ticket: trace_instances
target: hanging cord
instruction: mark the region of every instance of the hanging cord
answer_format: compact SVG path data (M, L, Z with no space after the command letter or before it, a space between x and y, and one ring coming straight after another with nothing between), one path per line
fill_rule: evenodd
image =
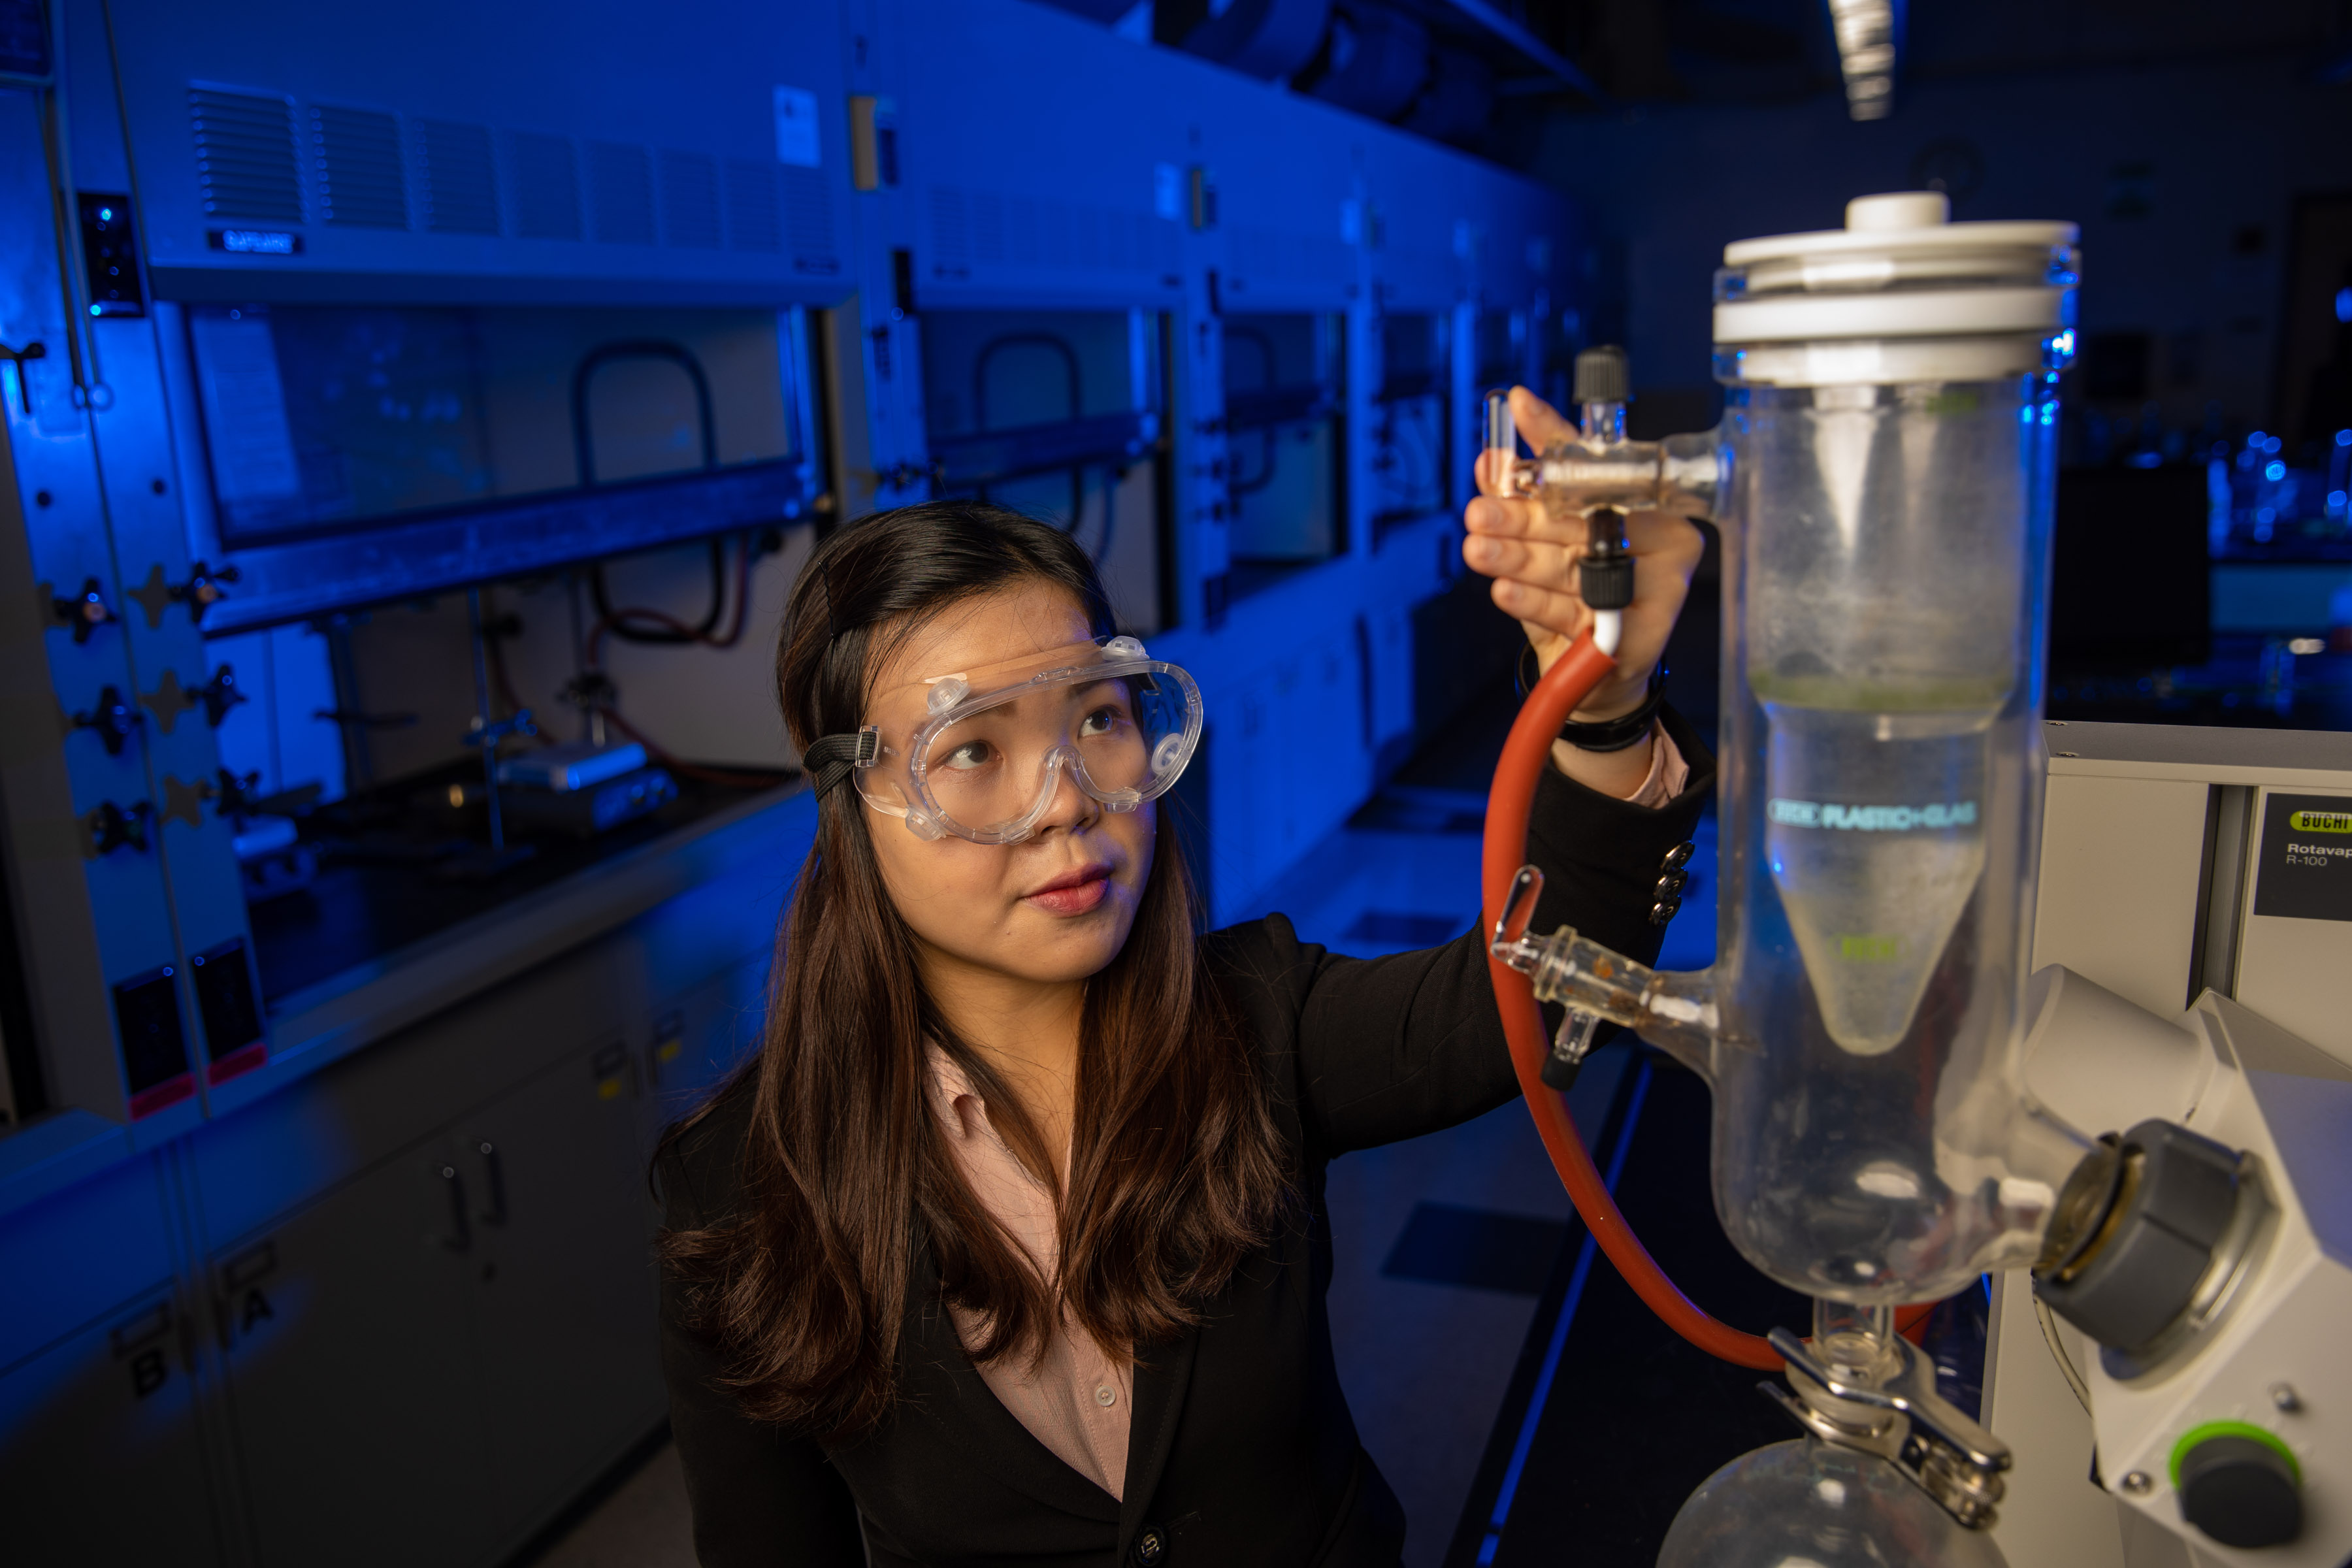
M713 559L721 565L715 585L712 612L701 626L689 626L663 611L636 607L614 610L605 603L596 573L591 574L592 594L599 616L580 651L583 668L600 669L603 646L607 635L637 643L656 642L674 646L698 645L722 650L737 647L745 633L752 588L751 536L747 532L738 538L734 612L727 632L714 635L712 630L725 606L722 541L712 540ZM625 618L653 625L662 636L634 635L624 625Z
M644 747L649 757L680 776L728 787L760 789L772 788L783 781L779 776L745 771L709 767L682 760L649 738L619 712L609 679L601 679L587 689L598 695L590 707L624 735ZM748 624L748 609L752 588L751 539L749 532L739 537L736 606L729 630L721 636L681 635L675 642L697 642L714 648L730 648L740 643ZM619 634L614 620L608 616L594 623L579 651L582 670L602 678L602 655L605 636ZM656 619L685 635L690 628L658 611L634 610L620 613Z
M1228 493L1237 502L1242 498L1265 490L1274 480L1276 465L1276 427L1268 424L1256 432L1260 439L1261 457L1258 475L1245 480L1238 472L1240 465L1235 459L1228 481ZM1223 330L1226 343L1249 342L1260 354L1263 372L1256 385L1261 389L1273 389L1276 384L1276 355L1270 337L1260 329L1230 325ZM1227 387L1231 391L1231 376L1227 375Z
M663 339L614 341L591 349L575 366L571 389L571 408L576 473L582 489L594 489L602 482L597 475L590 396L597 372L615 363L652 360L676 365L686 374L695 395L700 461L705 472L719 468L713 397L707 374L698 357L684 345ZM637 608L615 608L610 602L603 562L591 563L586 574L593 605L601 621L624 641L669 645L709 642L725 609L725 568L723 542L715 536L710 541L711 597L703 619L691 628L662 612Z
M1046 331L1004 333L984 344L974 358L972 395L975 434L991 430L987 400L988 370L995 355L1005 349L1025 347L1047 349L1062 360L1066 385L1069 421L1076 422L1084 416L1081 368L1077 353L1066 339ZM1069 521L1064 531L1074 537L1083 519L1085 494L1085 468L1074 467L1068 470L1071 493Z
M1558 1093L1542 1084L1540 1073L1549 1043L1530 980L1489 953L1489 970L1516 1071L1542 1142L1588 1231L1645 1305L1683 1339L1718 1359L1758 1370L1778 1370L1784 1362L1765 1340L1715 1321L1685 1297L1651 1258L1619 1209ZM1484 930L1492 930L1513 879L1524 860L1532 801L1554 740L1570 713L1617 668L1588 631L1537 681L1512 728L1490 791L1483 852ZM1933 1305L1898 1308L1895 1322L1907 1336L1921 1330Z

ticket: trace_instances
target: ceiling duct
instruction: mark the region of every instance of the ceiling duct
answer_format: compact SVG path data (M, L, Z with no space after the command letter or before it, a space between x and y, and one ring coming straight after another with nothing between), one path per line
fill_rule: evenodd
M1042 0L1045 4L1101 24L1108 25L1118 22L1136 6L1138 0Z
M1286 79L1307 64L1322 46L1329 19L1332 0L1231 0L1221 7L1212 0L1206 18L1182 35L1180 48L1263 80Z
M1363 115L1384 120L1406 110L1430 77L1430 39L1424 25L1387 6L1355 0L1336 5L1323 49L1295 85L1314 97Z
M1436 50L1428 83L1408 111L1395 122L1407 131L1437 141L1464 142L1475 135L1486 123L1495 98L1494 69L1481 58L1465 50L1442 47Z

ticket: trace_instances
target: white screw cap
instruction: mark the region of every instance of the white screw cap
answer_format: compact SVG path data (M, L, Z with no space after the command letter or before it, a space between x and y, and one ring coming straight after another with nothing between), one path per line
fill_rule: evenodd
M1846 228L1850 231L1872 231L1911 230L1945 225L1949 221L1949 199L1944 192L1927 191L1883 194L1854 198L1846 205Z

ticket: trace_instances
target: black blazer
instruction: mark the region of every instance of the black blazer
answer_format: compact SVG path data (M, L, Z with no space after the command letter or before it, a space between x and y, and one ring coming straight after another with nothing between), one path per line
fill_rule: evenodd
M1332 1268L1324 1168L1335 1155L1454 1126L1517 1095L1478 931L1438 948L1363 962L1300 941L1278 914L1204 938L1205 952L1260 1046L1278 1126L1294 1154L1302 1200L1293 1220L1205 1307L1203 1326L1173 1343L1139 1347L1123 1503L1062 1463L1006 1411L970 1363L940 1304L929 1258L919 1251L898 1360L898 1405L879 1430L857 1441L834 1445L749 1420L711 1384L722 1357L682 1328L676 1281L663 1279L663 1356L700 1562L708 1568L847 1568L877 1565L1022 1564L1394 1568L1406 1529L1400 1503L1360 1444L1335 1367L1324 1301ZM1539 930L1566 922L1633 958L1654 960L1664 931L1648 919L1664 856L1688 837L1713 788L1713 764L1696 735L1669 711L1666 725L1693 769L1685 793L1654 811L1601 796L1547 769L1533 818L1529 857L1548 873ZM698 1226L738 1202L737 1162L750 1108L736 1091L672 1151L658 1172L670 1226Z

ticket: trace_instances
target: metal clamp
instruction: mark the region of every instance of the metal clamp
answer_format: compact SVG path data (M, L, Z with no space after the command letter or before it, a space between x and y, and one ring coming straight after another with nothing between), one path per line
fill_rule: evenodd
M1932 1362L1906 1340L1893 1335L1887 1352L1896 1363L1884 1377L1866 1383L1817 1357L1810 1343L1784 1328L1775 1327L1768 1338L1786 1361L1790 1389L1768 1381L1758 1385L1811 1435L1824 1441L1885 1459L1916 1484L1966 1528L1989 1531L1995 1522L2011 1458L2008 1446L1936 1392Z

